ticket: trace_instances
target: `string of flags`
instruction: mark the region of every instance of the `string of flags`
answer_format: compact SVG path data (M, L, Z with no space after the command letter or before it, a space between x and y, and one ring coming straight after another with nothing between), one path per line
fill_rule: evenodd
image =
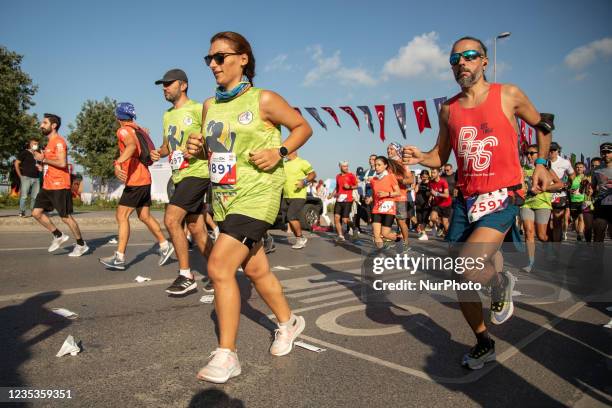
M418 101L413 101L413 108L417 125L420 133L426 128L432 129L427 108L426 100L420 100ZM403 138L406 139L406 118L407 112L406 103L394 103L393 110ZM379 134L380 140L384 142L386 138L385 131L385 121L386 109L385 105L374 105L374 110L379 123ZM374 134L374 125L372 112L369 106L363 105L357 107L363 114L366 125L370 132ZM311 115L314 119L323 129L328 130L327 125L319 113L316 107L304 107L303 109ZM346 113L354 122L358 130L360 130L360 122L356 113L350 106L340 106L339 109ZM339 117L331 106L322 106L321 109L329 114L338 127L342 127ZM447 99L447 97L440 97L433 100L438 116L442 105ZM300 108L294 107L297 112L302 115Z

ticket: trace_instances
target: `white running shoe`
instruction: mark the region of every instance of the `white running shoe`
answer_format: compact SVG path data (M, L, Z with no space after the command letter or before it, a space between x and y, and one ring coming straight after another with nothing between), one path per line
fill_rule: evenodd
M291 247L294 249L301 249L305 247L308 240L307 238L303 237L298 237L295 244Z
M84 245L80 246L82 245L75 244L73 251L67 256L71 257L79 257L86 253L89 249L89 248L85 242Z
M229 379L237 376L241 374L241 367L236 353L228 349L218 348L209 355L210 360L205 367L200 370L197 375L198 379L214 383L221 384L226 383Z
M169 242L167 247L166 250L159 249L160 261L159 259L158 265L161 266L167 261L174 252L174 248L173 244Z
M303 317L299 316L295 316L294 322L287 325L278 325L278 327L275 331L275 339L270 348L270 354L277 356L283 356L291 352L295 339L302 333L305 327L305 321Z
M59 249L61 245L69 239L68 235L62 233L62 235L53 239L51 244L49 248L48 247L48 252L53 252L58 249Z
M509 272L505 271L500 273L504 275L505 284L502 288L498 287L492 288L491 295L490 319L493 324L499 325L507 321L513 315L514 307L512 297L513 290L517 279Z
M419 235L418 240L424 241L428 240L428 237L426 232L424 231Z

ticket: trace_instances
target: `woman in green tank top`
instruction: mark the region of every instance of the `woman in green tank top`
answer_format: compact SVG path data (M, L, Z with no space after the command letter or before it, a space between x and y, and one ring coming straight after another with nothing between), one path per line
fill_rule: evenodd
M305 324L303 317L292 314L279 281L272 273L262 245L262 237L274 221L279 208L284 179L282 157L302 146L312 134L312 130L306 121L277 93L252 87L255 74L255 59L248 41L237 32L221 32L212 37L209 52L205 59L215 77L218 86L215 97L205 101L203 108L203 135L191 135L187 148L191 155L207 154L213 191L213 208L221 233L208 260L208 272L215 290L215 307L218 320L219 344L208 363L197 375L199 379L222 384L242 371L236 352L236 340L240 315L240 293L236 279L236 270L241 266L259 294L275 315L279 323L270 352L278 357L289 353L297 336L303 331ZM281 144L280 126L286 127L290 132L286 140Z
M557 176L555 172L549 169L549 173L552 182L547 191L536 194L531 193L531 177L532 177L538 152L538 148L536 144L528 145L527 154L528 162L523 167L523 174L524 190L528 193L520 212L520 217L522 222L529 261L529 264L523 268L526 272L531 272L535 261L535 237L537 236L540 241L544 242L548 241L547 230L549 220L552 208L551 199L551 191L556 191L560 189L564 186Z
M578 241L582 241L584 237L584 229L585 227L583 213L583 204L585 200L584 192L588 181L585 174L586 170L585 164L582 162L577 162L575 165L576 174L570 185L570 215L573 219Z

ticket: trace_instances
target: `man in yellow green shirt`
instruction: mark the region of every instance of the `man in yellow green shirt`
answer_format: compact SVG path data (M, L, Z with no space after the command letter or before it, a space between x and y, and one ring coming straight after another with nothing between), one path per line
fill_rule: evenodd
M292 231L296 238L296 243L291 247L294 249L300 249L305 247L307 239L302 236L301 223L300 225L299 216L305 205L307 193L306 188L309 183L315 180L316 174L309 162L297 156L297 152L293 152L287 156L284 164L285 176L286 177L283 192L282 210L283 214L283 218L286 218Z

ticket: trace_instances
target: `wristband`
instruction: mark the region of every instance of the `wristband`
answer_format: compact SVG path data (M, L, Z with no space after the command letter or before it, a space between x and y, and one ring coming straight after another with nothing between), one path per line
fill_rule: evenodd
M546 159L541 158L537 158L534 164L536 165L540 164L541 165L547 166L548 162Z
M309 181L308 182L308 178L304 178L302 181L304 186L305 186L307 185Z

